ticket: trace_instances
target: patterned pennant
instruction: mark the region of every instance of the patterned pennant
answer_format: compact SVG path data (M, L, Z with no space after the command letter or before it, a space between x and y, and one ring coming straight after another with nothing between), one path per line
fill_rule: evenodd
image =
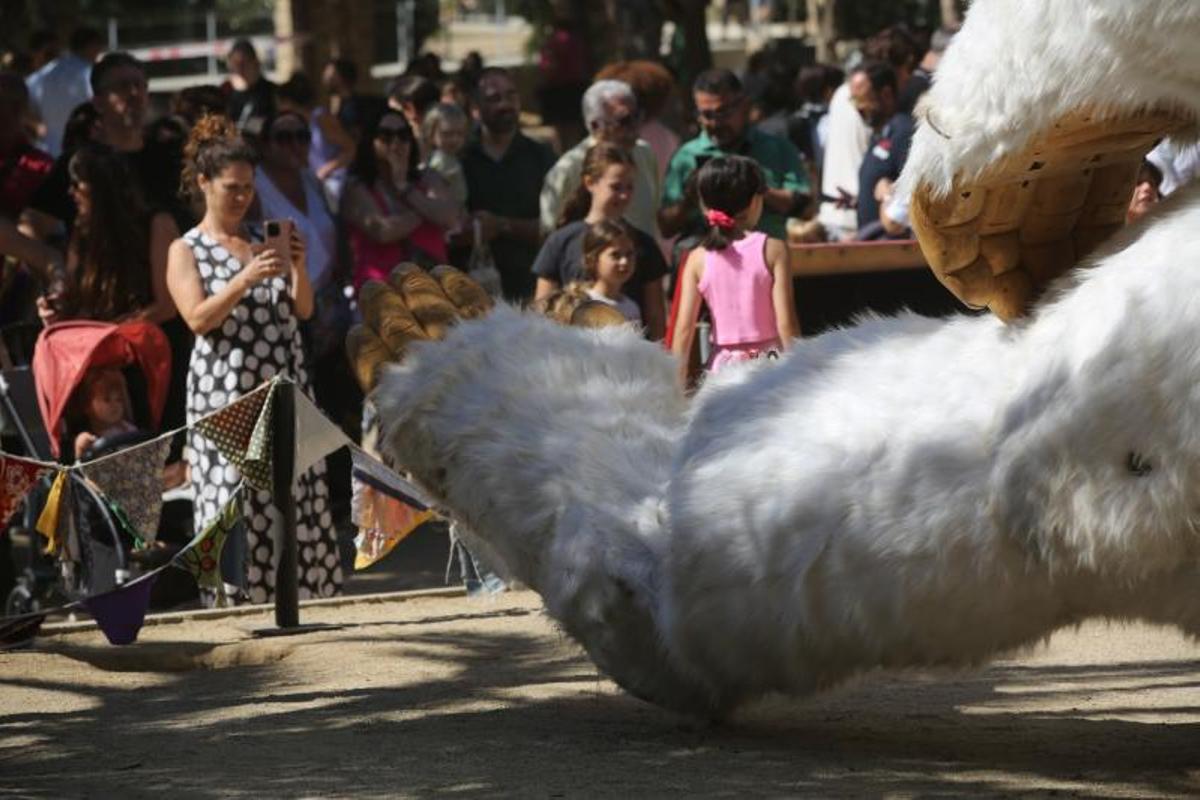
M59 533L66 518L70 516L69 505L65 501L69 494L67 484L68 474L66 470L59 470L52 484L45 504L35 526L37 530L47 541L45 553L54 554L58 551L60 540ZM66 504L66 514L62 513Z
M294 390L295 404L295 431L296 452L295 471L297 475L301 474L322 458L351 442L344 432L321 412L307 395L297 387Z
M51 467L16 457L0 454L0 526L4 525L11 516L22 499L41 477L50 471Z
M82 601L85 607L94 618L111 645L126 645L135 642L142 626L150 603L151 591L160 570L156 570L135 580L104 593L86 598Z
M257 389L197 423L196 428L211 441L228 460L238 467L247 483L257 489L272 490L271 442L271 418L272 402L276 381L272 380L268 385Z
M147 545L155 541L162 508L162 482L160 477L171 443L171 437L163 437L85 465L80 470L91 481L132 527L134 533Z
M0 651L25 647L31 643L39 631L49 612L41 611L10 618L0 619Z
M359 530L355 543L356 549L355 570L365 569L383 558L401 541L421 524L434 516L434 512L414 497L420 495L413 486L357 449L352 449L352 481L353 487L352 518Z
M232 495L218 516L182 550L176 556L172 563L192 573L199 587L215 591L219 596L224 588L220 568L220 555L227 537L232 529L242 517L243 492L240 486Z

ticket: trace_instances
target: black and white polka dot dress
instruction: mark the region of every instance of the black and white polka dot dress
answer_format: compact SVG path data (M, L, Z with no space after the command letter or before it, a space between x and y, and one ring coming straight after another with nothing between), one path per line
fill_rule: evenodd
M241 299L221 326L194 340L187 383L187 420L190 427L201 417L228 404L278 374L289 374L307 395L312 396L298 325L284 278L275 278L259 283ZM330 507L324 460L318 462L298 479L295 490L301 598L332 596L341 592L343 576ZM248 489L244 505L247 552L245 586L250 602L265 603L273 600L276 556L272 527L282 523L268 491ZM196 492L195 527L197 534L218 515L241 479L238 471L209 440L192 428L189 434L191 473ZM216 294L243 267L238 258L196 227L183 236L192 251L206 296Z

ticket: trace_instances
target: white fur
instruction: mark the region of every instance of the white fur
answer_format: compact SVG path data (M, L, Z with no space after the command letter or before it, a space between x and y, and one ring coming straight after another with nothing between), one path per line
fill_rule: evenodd
M961 29L944 55L918 117L928 113L933 124L920 121L901 182L908 190L925 181L940 195L949 190L956 175L969 182L994 161L1025 146L1033 136L1069 112L1087 107L1115 115L1153 107L1173 107L1200 121L1200 3L1188 0L982 0L972 4Z
M377 396L389 451L496 551L509 571L543 594L549 610L609 674L634 693L671 707L716 713L767 691L807 692L876 666L969 665L1092 616L1170 624L1200 634L1200 242L1200 199L1194 191L1155 225L1131 231L1132 244L1077 275L1029 320L1009 327L988 316L937 321L911 316L874 320L802 343L785 359L706 387L689 410L674 385L669 355L629 333L573 330L503 308L483 321L461 325L445 342L418 347L407 364L386 375ZM1131 453L1151 468L1141 477L1130 470Z

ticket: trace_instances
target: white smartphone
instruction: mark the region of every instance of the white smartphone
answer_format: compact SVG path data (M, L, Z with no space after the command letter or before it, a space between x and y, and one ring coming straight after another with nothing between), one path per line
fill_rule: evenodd
M264 222L264 243L266 247L275 251L286 267L291 264L291 235L294 223L289 219L271 219Z

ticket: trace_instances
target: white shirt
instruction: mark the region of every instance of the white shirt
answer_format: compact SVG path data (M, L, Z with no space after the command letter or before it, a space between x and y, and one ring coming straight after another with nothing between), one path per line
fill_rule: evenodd
M309 169L302 170L302 181L304 186L307 214L300 212L273 183L262 169L257 169L255 179L255 185L259 198L263 219L292 219L305 242L307 268L310 281L315 289L319 290L330 279L336 258L336 225L325 204L321 184Z
M829 108L821 187L822 194L834 198L839 197L839 187L852 195L858 194L859 170L870 139L871 131L854 106L850 96L849 83L844 83L833 93ZM817 218L824 226L832 239L841 240L857 232L857 214L854 208L839 209L834 202L822 201Z
M90 80L92 64L69 51L44 66L26 79L31 104L35 107L47 129L46 137L38 145L55 158L61 155L64 130L70 114L79 105L92 99Z
M589 298L616 308L629 322L641 323L642 319L639 307L634 301L624 294L615 299L608 297L601 292L592 288L585 289Z

